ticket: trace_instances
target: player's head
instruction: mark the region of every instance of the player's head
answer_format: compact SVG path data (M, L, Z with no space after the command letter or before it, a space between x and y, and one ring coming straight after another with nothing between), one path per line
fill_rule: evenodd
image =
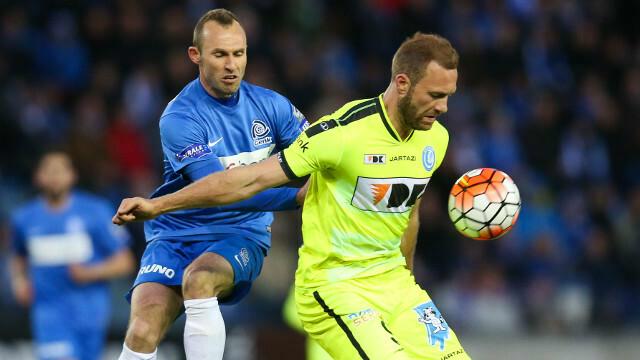
M238 89L245 73L247 61L247 44L246 35L235 14L225 9L215 9L207 12L200 18L194 30L193 37L193 45L189 47L188 54L192 62L198 65L201 81L210 93L219 98L226 98L232 96Z
M75 183L77 178L75 170L72 163L71 157L64 151L47 151L40 159L34 174L34 180L35 184L42 192L46 197L53 198L59 198L68 194Z
M437 35L417 33L403 42L393 57L392 66L392 80L398 92L398 113L399 119L407 128L421 130L429 130L438 116L446 112L448 97L455 92L458 75L457 69L459 56L448 40Z

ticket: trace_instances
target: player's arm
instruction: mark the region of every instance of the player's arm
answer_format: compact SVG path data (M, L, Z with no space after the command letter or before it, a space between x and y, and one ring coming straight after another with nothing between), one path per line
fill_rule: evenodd
M281 185L289 181L289 179L281 167L277 156L273 156L262 162L247 166L234 168L230 170L211 174L193 183L174 193L149 200L141 198L131 198L123 200L113 220L115 224L122 224L133 221L147 220L168 212L193 208L199 208L223 205L246 199L268 188Z
M11 252L9 266L12 292L17 302L23 306L29 306L33 298L33 291L31 278L29 272L29 267L28 254L26 246L26 237L23 230L24 226L19 225L23 222L18 220L18 216L14 216L11 220L10 226Z
M33 296L32 283L28 271L28 261L26 256L15 254L10 258L10 275L13 295L18 303L23 306L28 306L31 304Z
M276 188L269 188L247 199L220 207L220 210L229 211L246 211L250 212L255 211L259 212L268 211L281 211L294 210L303 204L304 200L304 189L297 187L284 186ZM201 164L192 164L183 169L183 174L189 181L194 182L211 174L216 172L225 171L217 157L214 158L204 162L201 166L197 167L193 166Z
M69 273L73 280L78 283L88 283L112 279L130 274L134 269L135 265L135 261L131 251L127 248L123 248L110 256L103 261L92 265L85 265L77 264L69 266Z
M420 223L419 216L419 212L421 201L421 199L418 199L415 204L411 212L408 225L402 237L401 242L401 251L404 256L406 260L407 266L408 269L413 272L413 265L414 259L418 233Z

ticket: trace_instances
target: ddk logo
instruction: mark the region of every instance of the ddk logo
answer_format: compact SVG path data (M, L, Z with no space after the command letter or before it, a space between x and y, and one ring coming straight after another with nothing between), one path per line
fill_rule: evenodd
M252 123L251 129L252 133L252 137L254 141L254 145L257 146L272 143L272 137L268 135L270 134L270 129L266 123L260 120L256 119Z
M420 305L413 309L418 315L418 321L426 326L428 343L433 346L437 346L439 343L440 350L444 350L445 346L445 342L449 336L449 329L448 325L432 301Z
M380 212L402 213L408 211L423 194L430 179L428 178L386 178L382 179L359 177L351 204L362 210Z
M386 162L386 155L384 154L365 154L364 157L364 164L385 164Z

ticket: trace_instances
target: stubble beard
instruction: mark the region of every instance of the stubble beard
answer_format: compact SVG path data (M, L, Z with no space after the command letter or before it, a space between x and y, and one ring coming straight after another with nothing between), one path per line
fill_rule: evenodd
M412 104L413 92L413 86L409 91L405 97L401 98L398 102L398 111L401 121L407 128L416 130L419 119L417 117L417 108Z

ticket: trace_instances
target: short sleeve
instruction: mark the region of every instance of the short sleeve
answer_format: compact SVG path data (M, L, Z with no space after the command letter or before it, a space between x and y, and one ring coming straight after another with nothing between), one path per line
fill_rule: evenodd
M283 96L278 94L276 101L276 113L277 117L276 121L278 129L277 149L282 149L287 148L309 125L307 120L303 114L286 98Z
M163 152L167 161L169 161L174 172L180 172L184 168L192 164L199 164L191 168L204 166L206 162L219 162L212 152L211 148L219 140L213 139L208 139L205 130L194 120L183 114L171 113L162 117L160 121L160 133Z
M340 163L345 142L343 140L343 128L339 126L336 120L330 119L318 122L306 130L286 149L279 153L279 158L282 168L290 179L292 179L305 176L313 172L336 168Z

